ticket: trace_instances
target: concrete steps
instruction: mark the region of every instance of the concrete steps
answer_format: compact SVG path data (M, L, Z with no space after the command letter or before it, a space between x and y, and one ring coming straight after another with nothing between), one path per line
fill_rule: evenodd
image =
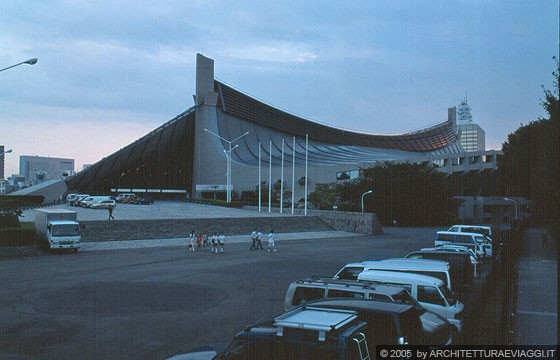
M237 218L217 218L138 220L92 221L85 221L81 223L85 225L82 234L82 242L97 241L128 240L174 238L186 238L193 229L197 233L204 231L209 235L222 232L227 236L238 235L245 235L249 236L254 229L260 229L264 233L268 233L272 228L277 233L334 231L332 227L317 216L291 216L287 217L259 217Z

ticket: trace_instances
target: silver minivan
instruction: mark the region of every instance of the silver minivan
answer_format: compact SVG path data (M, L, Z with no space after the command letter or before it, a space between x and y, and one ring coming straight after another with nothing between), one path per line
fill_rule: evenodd
M463 325L464 311L464 304L455 298L453 294L447 287L442 280L429 276L408 273L376 270L367 270L360 273L358 277L358 281L365 281L374 282L380 284L400 286L404 288L425 308L447 319L450 323L456 327L458 333L460 333Z
M457 279L452 279L449 265L447 262L439 260L415 259L396 258L394 259L388 259L377 261L366 261L359 263L351 263L344 266L334 277L342 279L357 279L360 272L367 270L398 271L435 277L441 279L450 290L454 291L454 284Z
M483 235L478 233L466 232L441 231L437 231L434 242L435 246L447 245L448 244L466 246L473 249L481 257L492 257L492 242Z

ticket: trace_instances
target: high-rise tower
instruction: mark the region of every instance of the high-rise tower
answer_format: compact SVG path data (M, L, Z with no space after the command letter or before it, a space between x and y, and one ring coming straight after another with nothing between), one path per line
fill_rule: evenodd
M468 152L483 150L485 150L485 132L478 124L473 123L471 109L466 98L456 107L448 108L448 114L449 120L453 120L455 128L459 135L459 141L464 150Z

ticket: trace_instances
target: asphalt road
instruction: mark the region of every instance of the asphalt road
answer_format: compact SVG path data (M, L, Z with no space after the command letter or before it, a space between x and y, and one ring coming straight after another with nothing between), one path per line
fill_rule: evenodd
M311 275L332 275L347 262L403 256L409 252L432 245L434 229L420 229L405 234L394 231L387 235L305 240L277 241L279 252L249 251L248 244L229 244L224 254L211 254L209 250L191 253L183 247L150 248L80 252L76 254L46 254L17 258L4 258L0 262L0 359L164 359L174 354L205 345L215 346L226 345L238 331L262 317L281 313L284 294L290 282Z

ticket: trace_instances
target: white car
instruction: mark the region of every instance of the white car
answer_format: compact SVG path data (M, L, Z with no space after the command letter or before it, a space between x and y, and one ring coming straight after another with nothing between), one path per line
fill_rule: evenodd
M114 200L102 200L102 201L92 204L91 207L92 208L98 209L103 208L107 208L111 207L112 208L116 207L116 201Z

